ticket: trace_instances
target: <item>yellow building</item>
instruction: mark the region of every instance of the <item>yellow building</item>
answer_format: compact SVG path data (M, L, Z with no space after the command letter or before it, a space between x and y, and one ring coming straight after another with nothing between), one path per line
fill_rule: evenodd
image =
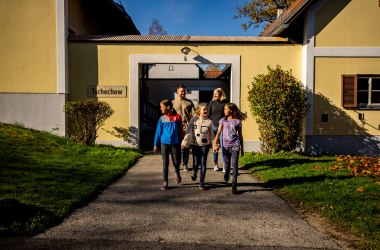
M57 129L64 135L66 120L62 111L64 103L70 100L94 98L108 102L115 112L100 131L98 143L110 143L116 145L133 145L149 149L152 143L158 102L164 98L174 98L175 87L182 83L191 91L190 96L198 102L210 101L212 89L221 86L226 90L229 99L250 115L243 125L245 151L259 151L259 133L257 125L250 112L247 100L248 88L256 74L266 74L268 65L274 67L279 64L285 70L292 69L294 75L311 90L309 101L311 108L306 118L303 150L309 153L340 153L380 155L380 33L376 27L380 27L380 8L378 0L343 0L299 0L287 10L258 37L156 36L142 36L132 32L127 35L119 32L106 36L91 25L92 32L86 32L86 18L91 17L83 1L35 0L32 5L26 0L17 5L10 0L0 0L0 25L5 28L5 39L0 41L0 63L2 73L0 77L0 120L7 122L20 122L30 127L51 131ZM223 73L215 78L203 77L204 65L219 64L224 66ZM38 25L27 19L31 7L33 11L33 20L44 20ZM2 13L7 9L16 9L17 17L11 12ZM129 134L128 138L120 139L117 135ZM68 33L72 34L67 41ZM103 0L103 4L111 2Z

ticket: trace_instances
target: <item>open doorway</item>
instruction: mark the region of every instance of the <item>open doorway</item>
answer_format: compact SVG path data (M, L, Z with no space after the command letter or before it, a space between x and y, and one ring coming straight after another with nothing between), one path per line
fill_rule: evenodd
M153 146L153 142L156 125L158 120L161 115L159 108L159 102L163 99L167 98L171 100L175 98L177 87L181 84L185 86L188 90L187 97L193 101L196 106L200 103L209 103L213 96L213 90L218 87L223 88L227 96L227 100L231 99L230 95L231 77L231 64L178 64L158 63L156 64L139 64L139 90L140 119L139 123L140 133L140 148L143 150L152 150Z

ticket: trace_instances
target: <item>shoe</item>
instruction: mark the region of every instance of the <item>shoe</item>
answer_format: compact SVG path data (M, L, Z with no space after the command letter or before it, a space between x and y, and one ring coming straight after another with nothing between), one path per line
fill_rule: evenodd
M192 181L195 181L197 178L197 173L195 172L193 172L191 176Z
M199 189L202 190L206 190L206 188L203 182L201 182L199 186Z
M183 165L183 171L188 172L189 170L188 166L187 165Z
M181 179L182 181L180 174L179 173L175 175L175 180L177 184L181 183Z
M232 182L232 193L235 194L237 193L237 182L233 181L235 182Z
M163 182L163 184L161 188L161 190L168 190L168 183L167 182Z
M228 174L224 174L224 179L227 184L229 180L229 175Z
M225 166L223 166L223 173L227 172L226 171Z
M219 168L217 164L215 164L214 169L214 171L219 171Z

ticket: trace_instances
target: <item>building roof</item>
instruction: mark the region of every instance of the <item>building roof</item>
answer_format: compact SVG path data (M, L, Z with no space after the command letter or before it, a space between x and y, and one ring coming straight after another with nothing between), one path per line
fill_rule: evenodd
M316 0L297 0L274 21L266 27L264 31L259 35L262 36L267 36L271 37L273 36L277 36L285 29L286 29L293 20L304 11L305 11L310 4Z
M116 42L127 43L145 43L170 42L174 43L183 42L190 42L231 43L290 43L287 38L273 37L242 36L198 36L176 35L88 35L86 36L73 36L69 38L69 41L76 42Z

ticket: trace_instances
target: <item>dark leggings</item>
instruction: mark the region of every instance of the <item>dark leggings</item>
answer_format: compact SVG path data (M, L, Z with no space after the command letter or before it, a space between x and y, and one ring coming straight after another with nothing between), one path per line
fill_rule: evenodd
M231 168L232 166L233 174L233 182L237 182L238 172L238 162L239 154L240 150L238 148L237 150L230 147L228 148L223 147L222 149L223 151L223 155L225 166L226 173L225 174L226 179L228 180L229 178Z
M194 165L194 172L197 173L199 167L201 164L201 169L200 182L203 183L205 178L207 165L207 157L210 147L209 145L205 146L200 146L192 145L192 149Z
M171 154L172 161L175 169L175 173L179 175L179 162L181 155L180 145L178 144L161 144L161 149L163 164L163 180L164 182L168 182L168 176L169 158L169 154Z

